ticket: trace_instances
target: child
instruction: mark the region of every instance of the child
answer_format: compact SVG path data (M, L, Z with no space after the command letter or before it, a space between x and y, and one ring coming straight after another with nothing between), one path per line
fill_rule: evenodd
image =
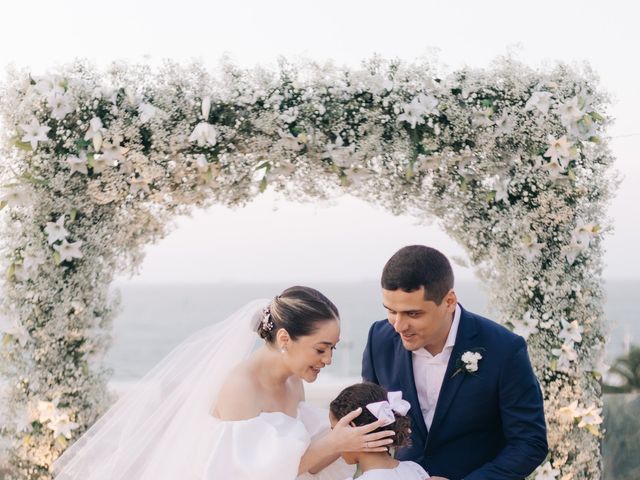
M399 447L406 446L410 440L410 419L407 415L410 405L407 401L403 400L401 392L387 392L384 388L376 384L366 382L347 387L331 402L329 415L332 426L348 413L361 407L363 412L352 422L357 426L365 425L380 419L385 418L388 423L376 431L385 430L395 430L394 442L391 447ZM349 464L354 464L358 463L363 474L357 480L422 480L430 478L426 471L417 463L409 461L399 461L395 459L387 452L344 452L341 457Z

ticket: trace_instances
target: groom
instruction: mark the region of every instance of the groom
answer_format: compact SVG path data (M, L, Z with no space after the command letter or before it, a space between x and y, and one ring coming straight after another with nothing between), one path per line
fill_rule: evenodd
M362 375L364 379L379 384L390 391L401 390L404 398L411 403L412 445L398 452L397 459L419 462L431 475L453 480L522 480L544 461L548 451L542 396L539 384L532 370L524 339L492 321L463 309L457 302L451 265L443 253L425 246L407 246L395 253L384 267L381 283L384 308L388 310L388 319L375 322L370 329L363 357Z

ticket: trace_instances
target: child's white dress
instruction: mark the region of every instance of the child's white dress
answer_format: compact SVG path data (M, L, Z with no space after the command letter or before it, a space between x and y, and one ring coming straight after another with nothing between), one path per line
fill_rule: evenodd
M429 474L417 463L410 461L402 461L396 468L390 469L372 469L362 474L357 480L424 480L430 478Z

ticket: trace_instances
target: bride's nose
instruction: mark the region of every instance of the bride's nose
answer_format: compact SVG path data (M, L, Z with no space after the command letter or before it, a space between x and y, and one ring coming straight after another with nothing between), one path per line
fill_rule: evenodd
M329 349L328 353L322 358L322 362L326 365L330 365L332 362L333 350L331 349Z

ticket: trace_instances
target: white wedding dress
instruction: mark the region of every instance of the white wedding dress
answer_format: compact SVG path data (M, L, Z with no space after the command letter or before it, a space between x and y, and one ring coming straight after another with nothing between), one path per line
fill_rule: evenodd
M254 418L240 421L222 421L211 414L221 387L231 370L240 362L247 358L260 340L254 330L262 317L262 310L270 301L265 299L251 302L224 320L194 334L177 347L122 398L54 463L53 470L55 480L296 480L341 480L353 474L354 468L339 459L317 474L297 475L300 460L313 438L326 432L330 428L328 411L300 402L296 419L280 412L261 414Z
M263 413L252 419L241 421L223 421L211 417L212 434L211 443L207 448L208 454L203 472L194 472L193 478L206 480L223 479L246 480L297 479L304 480L341 480L354 474L356 468L347 464L340 458L317 474L305 474L297 476L300 459L315 436L325 434L329 426L327 411L313 406L305 402L300 402L296 419L283 413Z

